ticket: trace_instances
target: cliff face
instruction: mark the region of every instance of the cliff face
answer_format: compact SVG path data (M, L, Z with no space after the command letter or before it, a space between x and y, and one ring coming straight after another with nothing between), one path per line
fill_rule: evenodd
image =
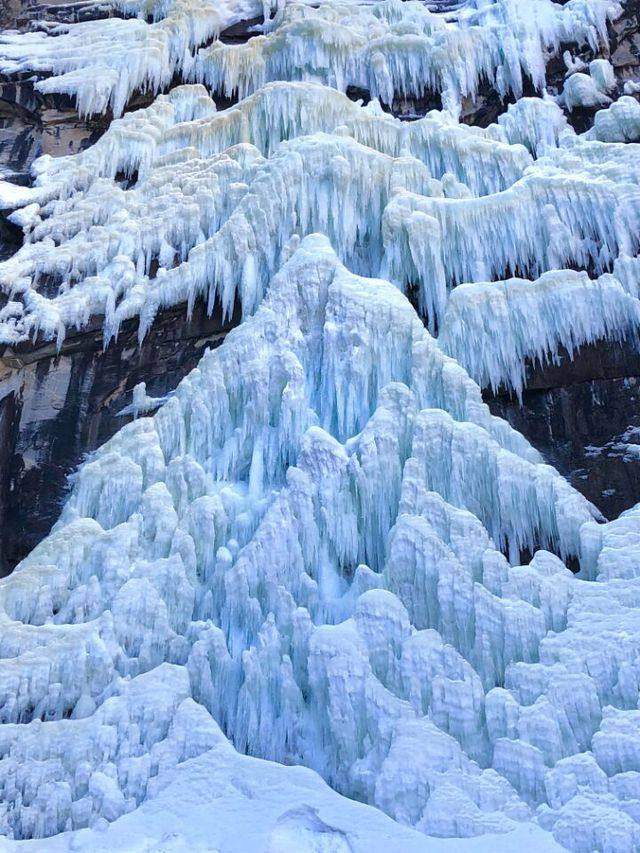
M218 309L209 317L199 301L189 319L184 308L165 310L140 347L136 322L125 323L116 341L104 349L101 322L91 322L84 331L70 335L59 352L55 345L38 342L13 348L5 347L0 355L0 575L5 575L45 537L57 519L69 486L69 477L81 461L132 418L117 414L131 402L132 388L145 381L149 395L163 397L198 363L204 351L220 344L227 330L238 323L238 315L224 321ZM33 79L3 80L0 75L0 171L19 184L29 185L32 160L46 153L54 157L80 152L95 142L110 123L109 114L88 120L79 118L71 100L59 95L43 97L33 89ZM58 3L43 5L16 0L1 7L0 28L27 29L32 21L46 19L67 22L100 17L100 6ZM10 256L22 243L21 231L0 213L0 260ZM130 106L136 108L150 99L137 97ZM236 27L241 32L246 40L246 27Z
M638 5L598 0L392 0L84 0L79 4L5 6L5 22L30 31L0 35L3 104L0 293L0 622L0 836L25 843L25 850L117 850L157 842L164 849L267 850L421 851L454 836L456 850L517 849L625 852L640 849L640 385L640 89ZM246 801L260 814L254 825L208 829L221 802L235 825ZM356 802L388 815L388 832L357 812ZM283 780L275 800L265 775ZM193 829L194 802L207 818ZM164 806L176 802L166 834Z
M223 322L218 312L208 318L199 304L192 320L179 308L165 311L139 348L136 324L130 322L104 352L99 322L92 322L85 331L71 334L58 354L52 344L21 345L16 351L6 348L0 358L0 572L6 574L50 531L68 489L68 479L82 458L115 433L127 420L117 414L130 400L132 387L144 380L151 395L165 396L198 362L205 348L218 344L235 321ZM617 345L600 343L584 347L570 358L565 351L556 365L530 368L521 402L506 391L484 395L493 413L505 418L610 519L640 500L640 418L638 406L640 357L634 343ZM80 120L70 98L38 95L25 74L22 79L0 81L0 168L17 183L28 184L30 163L43 153L58 156L83 150L97 140L111 120L109 115L87 120ZM640 62L640 4L630 3L610 31L611 59L620 82L633 76ZM28 28L30 22L46 17L64 22L101 16L100 7L58 4L48 6L14 1L3 5L0 27ZM507 105L486 85L484 95L463 109L464 122L485 127L503 112ZM414 118L440 106L440 96L425 99L397 98L392 105L395 115ZM0 215L0 258L9 257L21 243L21 232ZM579 132L591 125L596 109L583 108L568 113L569 120ZM549 68L549 91L560 91L566 70L562 62L554 59ZM226 35L228 43L246 42L251 22L233 26ZM129 105L132 109L150 100L138 97ZM352 90L351 96L367 99L367 91Z
M140 382L145 382L149 396L164 397L198 363L206 349L216 347L237 318L224 323L218 311L208 318L199 302L190 320L181 309L163 312L140 347L137 338L137 324L129 323L122 329L117 341L104 350L101 327L97 324L80 334L69 336L59 354L52 345L19 348L4 353L0 362L0 552L3 556L2 572L6 574L47 534L56 520L68 489L68 478L83 457L101 445L132 417L118 414L131 402L132 389Z
M640 355L633 345L599 344L585 346L572 360L565 352L558 365L530 370L527 387L520 402L507 394L487 395L487 401L493 413L505 418L531 441L549 463L553 465L611 520L640 500Z

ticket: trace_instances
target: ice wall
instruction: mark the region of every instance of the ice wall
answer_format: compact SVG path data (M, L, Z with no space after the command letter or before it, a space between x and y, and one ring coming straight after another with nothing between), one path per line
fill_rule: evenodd
M458 283L490 279L520 270L533 276L569 265L607 271L619 255L633 256L637 250L640 216L636 147L605 145L564 132L545 137L538 114L554 117L557 106L530 99L484 131L462 126L438 111L408 125L386 115L374 103L365 108L326 87L278 83L219 114L202 87L179 87L150 106L119 120L91 150L59 161L43 158L36 163L37 184L7 203L20 208L11 216L25 230L25 246L0 267L0 284L11 300L0 315L0 337L13 344L38 334L62 342L68 327L81 328L93 316L103 314L107 341L116 334L122 320L140 315L143 336L159 308L204 296L211 307L218 300L228 313L239 299L247 316L255 309L292 238L319 230L328 235L342 260L356 272L388 278L402 290L415 292L419 309L433 332L441 320L450 288ZM541 155L534 161L523 144Z
M610 341L612 345L628 342L637 347L640 324L640 303L635 294L628 293L616 276L607 272L594 281L584 272L563 270L548 272L535 281L515 279L492 283L464 284L454 290L448 301L439 339L442 349L459 362L482 387L489 387L495 391L504 385L520 395L526 383L526 367L551 362L559 363L561 355L572 359L581 346L600 340Z
M136 418L80 466L56 528L0 586L0 832L10 840L94 849L131 831L155 838L172 791L182 805L216 790L233 812L251 787L273 784L291 807L285 818L264 790L254 791L256 836L234 824L230 835L275 851L308 841L310 849L373 849L369 824L395 849L465 849L508 848L634 851L640 847L640 531L637 507L610 524L483 401L481 387L524 389L529 365L555 360L597 340L637 345L640 212L634 97L614 99L606 62L592 61L587 79L611 103L583 136L573 131L561 107L585 84L573 64L562 98L544 92L546 62L569 42L593 53L607 44L606 26L620 7L597 0L467 3L441 13L417 3L197 4L184 1L113 6L128 16L0 37L0 70L49 74L37 84L42 92L72 94L83 114L110 109L119 117L134 91L164 91L175 77L188 81L114 120L99 142L78 155L36 161L32 188L0 183L0 204L24 233L24 246L0 266L0 342L19 350L101 320L107 347L126 319L138 319L141 340L164 307L202 301L229 314L239 302L244 320L166 399L151 399L140 385L126 410ZM460 123L458 113L485 86L518 99L484 130ZM396 99L437 96L447 108L404 123L383 110ZM235 22L262 17L261 31L242 46L216 38ZM222 111L214 103L221 93L241 100ZM520 98L527 80L543 96ZM353 86L374 100L353 101Z
M349 85L362 87L390 103L395 93L420 96L430 91L440 92L446 104L456 110L462 96L475 96L480 80L488 78L502 95L510 91L520 97L525 75L538 89L544 85L546 54L558 51L563 42L575 42L595 48L606 41L606 24L621 8L608 0L570 0L564 7L546 0L500 0L488 4L464 3L450 21L447 15L433 13L418 2L363 3L328 0L316 6L302 2L260 3L249 0L229 0L223 2L117 0L113 7L130 18L68 25L43 25L42 32L3 36L0 45L0 72L9 73L32 71L52 75L36 84L41 93L64 93L76 97L81 114L101 113L109 106L118 117L134 91L157 91L168 85L175 75L205 81L216 91L244 96L276 78L318 80L343 91ZM246 45L227 45L220 41L196 51L233 24L265 15L265 34L256 36Z
M632 517L618 535L590 520L593 509L502 422L489 415L472 380L439 349L399 290L386 281L355 277L339 262L326 237L309 236L272 281L260 308L194 371L153 418L142 417L123 429L80 469L71 497L54 531L0 587L4 652L16 656L3 678L4 831L16 837L42 836L116 818L144 801L158 772L210 747L208 739L193 737L183 701L192 697L217 719L238 750L274 760L307 764L341 792L366 801L431 835L467 835L508 830L536 815L562 839L577 820L579 789L553 793L571 761L591 762L603 781L595 791L593 826L580 817L577 849L592 849L603 807L614 813L628 840L636 837L620 785L635 763L631 753L619 757L608 733L632 720L638 677L629 646L638 617L628 568L621 589L615 551L637 537ZM583 558L589 581L577 579L548 551L539 551L529 567L517 567L519 550L542 545ZM160 678L168 709L162 717L153 678ZM608 662L604 670L592 668L598 647ZM163 667L169 666L176 687L171 697ZM592 614L605 599L610 604L598 620ZM27 792L39 789L48 807Z

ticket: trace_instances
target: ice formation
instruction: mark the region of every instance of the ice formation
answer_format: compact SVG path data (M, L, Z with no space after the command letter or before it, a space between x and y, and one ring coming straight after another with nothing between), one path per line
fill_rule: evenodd
M637 273L631 277L631 292L627 291L629 277L622 275L623 285L614 274L607 273L592 281L585 272L553 270L533 282L521 279L510 279L502 282L465 284L455 289L448 301L439 339L442 349L456 359L482 387L490 387L495 391L503 385L521 394L526 382L526 365L558 360L561 351L571 357L583 345L600 339L618 343L629 340L637 346L640 327L640 302L637 297Z
M542 88L545 80L545 53L557 51L563 42L573 41L595 47L606 39L606 22L615 15L616 6L596 0L573 2L560 6L546 0L463 4L454 14L454 21L433 13L420 3L353 3L336 1L321 3L317 8L293 0L287 3L277 28L240 46L217 43L198 52L193 71L196 78L206 82L216 91L244 96L273 79L317 79L342 91L353 85L390 104L395 94L421 97L431 92L441 93L445 105L456 110L462 97L475 97L481 79L488 79L500 94L522 95L524 77L529 77L536 88Z
M611 103L611 99L607 94L617 87L613 68L608 60L598 59L592 61L589 65L587 74L581 72L573 73L567 80L563 88L562 98L567 108L571 111L577 107L584 107L589 108L607 105Z
M640 208L636 99L628 93L615 100L607 62L571 63L563 95L521 98L525 76L541 91L547 60L569 42L598 50L619 7L601 0L468 2L443 14L416 3L214 4L183 1L113 6L128 16L0 38L0 70L49 72L38 88L75 95L80 111L122 113L133 91L166 89L175 76L189 81L113 121L101 139L79 155L35 161L33 187L0 183L0 204L24 233L24 245L0 267L0 342L26 348L31 340L57 340L100 316L107 347L125 320L137 317L142 339L163 307L204 300L210 311L241 306L243 321L165 398L152 398L141 383L123 413L135 418L79 467L61 517L49 536L0 585L0 833L33 849L117 849L132 839L164 850L205 843L228 850L420 850L559 849L624 853L640 849L640 510L635 507L610 524L483 401L481 388L524 390L528 365L555 360L597 340L638 344ZM460 124L458 112L485 84L519 99L485 129ZM584 76L605 98L590 130L578 135L564 115ZM404 123L383 110L397 96L423 97L436 91L447 108ZM214 39L235 22L262 17L262 31L242 46ZM241 99L226 109L215 108L219 93ZM349 86L367 91L370 103L349 99Z
M193 52L197 47L235 24L271 11L269 5L253 0L233 0L229 2L193 0L115 0L109 4L119 17L68 25L43 22L39 31L22 34L0 34L0 73L11 74L30 72L51 75L37 82L37 89L45 94L58 93L74 96L81 114L102 113L108 108L120 116L133 92L158 91L170 84L175 74L187 71L193 62Z
M573 761L599 772L606 806L630 847L638 835L625 796L628 774L637 770L635 754L606 747L617 727L632 724L639 675L628 645L639 637L633 569L618 551L639 536L635 515L604 527L594 522L591 506L482 404L478 388L425 330L410 303L390 282L357 277L340 264L326 237L309 236L273 279L261 307L194 371L153 418L142 417L123 429L80 469L72 496L52 533L1 586L4 651L39 678L18 679L14 660L6 674L2 712L4 832L17 837L43 836L119 817L152 793L155 774L211 747L209 711L239 750L272 760L308 764L340 792L366 801L432 835L471 835L508 830L535 815L563 841L578 826L585 839L577 849L593 849L599 828L586 822L575 801L588 795L574 782ZM554 554L539 550L529 567L516 567L519 551L542 545L582 558L586 580L577 580ZM611 638L611 607L629 630ZM41 755L37 771L21 757ZM99 756L93 743L102 730ZM497 548L511 552L512 566Z
M202 87L179 87L147 108L118 120L92 150L57 161L45 157L36 163L37 185L9 202L21 206L11 217L25 230L25 246L0 267L0 285L11 298L0 316L0 337L11 344L37 334L63 342L68 326L82 327L92 315L104 314L107 341L116 334L123 319L140 315L143 336L159 308L205 296L211 306L219 299L228 313L238 299L246 316L253 311L296 234L326 232L344 263L362 274L388 278L402 289L416 289L419 307L433 331L440 320L451 286L522 270L534 275L570 264L604 271L619 254L633 256L637 248L640 218L635 149L606 146L574 136L555 103L527 98L485 131L460 127L447 113L431 112L422 120L407 124L384 114L375 102L364 109L334 90L308 84L277 83L220 114Z
M596 113L593 126L588 132L589 137L604 142L635 142L640 141L640 105L636 99L625 95L620 98L609 107Z
M474 96L482 79L489 79L501 93L521 94L525 75L540 89L544 84L546 52L557 52L562 43L575 42L595 48L607 42L606 25L621 8L610 0L570 0L564 7L547 0L497 0L491 3L464 3L452 16L433 13L416 0L374 3L326 0L317 6L303 2L258 3L253 0L228 0L224 2L115 0L114 8L130 18L68 25L43 26L43 32L5 35L0 42L0 73L45 72L53 75L37 83L40 92L73 94L82 113L97 113L109 107L119 116L134 91L157 91L168 84L176 74L205 81L217 91L245 96L274 78L318 80L342 90L349 86L360 86L390 103L395 93L420 96L430 91L441 92L446 104L457 107L462 96ZM264 12L266 32L239 46L216 41L209 47L198 48L237 22L254 18Z

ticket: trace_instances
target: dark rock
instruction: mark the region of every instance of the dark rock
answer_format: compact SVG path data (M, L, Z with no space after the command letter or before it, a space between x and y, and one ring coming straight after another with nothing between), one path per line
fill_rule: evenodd
M619 345L600 342L583 348L572 361L565 352L558 364L529 370L528 384L521 403L505 393L485 396L492 412L508 420L514 428L523 433L548 462L552 464L610 520L640 500L640 352L633 344Z
M191 320L186 317L183 307L162 312L140 348L137 341L137 323L131 322L123 326L117 341L104 350L100 323L83 332L68 336L59 355L52 344L8 350L0 358L0 574L6 574L47 534L59 515L71 474L85 454L99 447L131 418L117 415L131 400L132 389L138 382L146 381L149 396L165 396L196 365L206 350L219 344L230 327L238 322L238 315L225 322L219 312L208 318L199 303Z

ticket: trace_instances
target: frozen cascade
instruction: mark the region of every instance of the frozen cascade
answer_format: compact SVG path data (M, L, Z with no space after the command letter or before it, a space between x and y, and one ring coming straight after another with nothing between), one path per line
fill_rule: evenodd
M502 95L512 91L519 98L526 75L539 90L544 86L546 53L558 51L563 43L575 42L595 48L607 42L606 23L618 15L621 7L610 0L571 0L564 6L545 0L498 0L488 3L465 2L451 20L417 2L372 3L325 0L317 6L295 0L279 3L274 19L265 27L266 33L252 38L247 45L228 45L218 41L196 53L196 49L233 24L260 16L264 4L246 0L229 0L222 4L184 0L150 3L131 0L118 8L135 18L45 27L43 32L2 35L0 42L0 72L7 74L31 71L53 75L36 84L41 92L74 95L83 114L102 112L109 105L117 117L135 90L160 91L177 73L185 79L198 79L229 96L237 92L242 97L274 79L319 80L344 91L349 85L361 87L390 103L395 93L420 97L430 91L441 92L446 105L458 109L461 97L475 95L481 79L488 78ZM270 3L265 5L267 19L271 11ZM144 17L156 18L149 25Z
M329 90L282 83L273 85L234 108L217 114L202 87L180 87L145 110L123 117L90 151L54 162L44 157L37 163L38 185L22 192L21 205L11 216L25 231L25 245L0 267L0 285L11 298L0 314L0 337L10 344L38 335L63 341L68 327L83 327L92 315L104 315L107 342L126 318L141 315L140 336L144 336L159 308L205 296L211 309L217 299L229 313L238 299L246 317L257 307L270 277L285 258L291 239L319 230L328 235L342 260L358 273L388 278L403 290L415 288L419 307L433 330L442 317L449 288L461 282L495 278L520 269L534 275L571 264L605 271L619 255L634 256L637 250L640 212L636 149L559 134L557 148L535 132L519 133L537 113L534 99L482 133L461 126L437 111L410 125L388 117L374 105L364 108ZM43 279L63 282L52 297L39 291ZM117 179L121 172L138 178L129 188ZM522 143L539 150L545 153L534 161Z
M109 108L115 116L121 115L132 95L139 90L156 92L170 84L175 74L188 72L193 62L193 50L235 24L260 16L265 11L270 12L270 7L257 0L229 0L225 2L203 0L114 0L113 9L127 17L70 24L43 24L39 32L0 34L0 73L9 75L30 72L50 75L36 82L36 88L44 94L61 93L75 97L80 115L103 113Z
M613 274L607 273L592 281L586 273L564 270L548 272L534 282L521 279L510 279L502 282L465 284L455 289L448 301L438 340L444 351L457 360L482 387L490 387L495 391L502 385L521 393L526 382L526 363L540 364L558 360L561 347L571 358L582 345L600 340L619 342L627 340L637 345L640 328L640 302L635 295L628 292Z
M505 189L518 179L533 160L519 146L501 144L521 142L526 132L527 145L536 148L549 121L559 122L564 116L554 102L529 97L510 107L507 114L486 130L460 125L449 113L433 110L422 119L406 123L383 111L376 100L365 106L322 84L278 81L265 86L233 107L217 112L215 103L201 84L180 85L160 96L149 106L129 113L113 122L103 136L85 152L54 159L46 155L34 162L35 188L24 190L24 204L42 204L54 198L63 198L78 190L84 190L98 177L113 178L120 173L142 179L159 158L187 149L195 151L207 158L239 143L252 143L266 156L271 155L281 141L321 131L353 136L358 142L390 155L411 154L422 160L436 177L449 171L478 195ZM542 128L529 139L533 122ZM548 114L553 108L560 118ZM540 119L533 118L544 108Z
M441 93L444 105L454 110L459 109L461 97L475 97L481 79L488 78L502 95L512 91L519 98L526 75L539 90L545 83L545 52L557 52L562 42L575 41L595 47L606 38L606 22L619 12L613 4L570 0L566 5L525 0L463 5L452 23L418 3L353 3L337 0L321 3L317 8L289 0L277 28L240 46L217 43L198 52L193 71L195 77L228 96L238 92L242 97L274 79L320 79L323 83L344 91L349 86L359 87L390 104L395 95L421 97L433 91Z
M569 44L588 53L607 48L607 28L621 8L603 0L473 0L439 11L416 2L274 3L112 0L119 17L0 35L0 72L39 74L38 91L73 95L82 115L111 110L115 118L99 141L78 155L36 160L31 188L0 181L0 205L24 234L24 245L0 266L0 342L19 351L37 339L58 342L98 317L107 347L126 319L138 318L141 340L163 308L204 299L210 311L241 305L243 320L166 398L149 397L142 382L122 412L135 418L81 465L56 527L0 586L0 850L85 850L219 848L229 851L398 851L518 849L630 853L640 848L640 506L609 523L483 401L481 388L524 390L528 364L543 364L595 341L638 343L640 312L638 105L629 86L618 100L608 60L570 61L563 96L545 92L545 64ZM484 86L517 99L486 129L461 124L458 113ZM436 93L445 107L406 123L383 111L397 97L430 99ZM605 105L586 134L575 133L562 110L573 104ZM259 19L247 44L227 44L217 38L230 25ZM158 94L149 107L124 112L136 92ZM366 105L347 96L353 86L373 99ZM239 101L218 111L219 93ZM519 97L529 82L541 97Z
M5 832L16 837L42 836L118 818L153 793L155 776L214 745L209 711L240 750L273 760L308 764L340 791L377 806L396 819L436 836L504 832L536 815L563 840L585 789L561 783L567 762L586 756L596 770L592 822L579 821L585 851L599 832L600 808L608 810L632 844L625 774L635 771L633 754L607 745L637 703L639 673L630 644L638 644L639 590L616 551L640 536L633 514L625 524L595 525L589 505L483 406L477 386L437 346L397 287L348 273L323 236L309 236L273 280L260 307L189 375L155 416L140 418L124 428L80 468L71 498L52 534L0 586L3 617L2 765ZM538 551L528 568L511 565L493 543L513 553L542 544L585 560L585 574L600 581L577 580L551 552ZM40 677L17 682L7 652ZM12 769L37 748L37 773Z

